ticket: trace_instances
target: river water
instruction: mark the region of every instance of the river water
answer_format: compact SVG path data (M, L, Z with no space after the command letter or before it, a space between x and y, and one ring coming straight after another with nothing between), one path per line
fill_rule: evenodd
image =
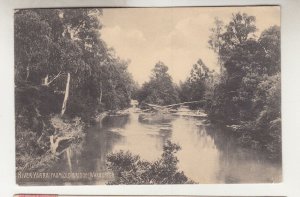
M281 182L281 165L268 161L265 156L255 151L237 146L234 138L215 126L207 123L205 119L197 117L174 115L170 120L148 124L139 122L138 118L141 112L137 109L131 108L128 115L124 116L109 116L103 119L102 124L98 124L88 129L86 137L80 148L74 150L62 159L59 165L60 170L64 169L74 172L97 172L106 171L105 161L107 154L121 150L128 151L140 155L141 158L149 161L153 161L159 158L162 153L162 148L164 143L169 140L181 146L181 150L176 155L179 160L178 167L192 180L199 183L247 183L270 182ZM93 180L92 184L105 184L109 179L105 180Z

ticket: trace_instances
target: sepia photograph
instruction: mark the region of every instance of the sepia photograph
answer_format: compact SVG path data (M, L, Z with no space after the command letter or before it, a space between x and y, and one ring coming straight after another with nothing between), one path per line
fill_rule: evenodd
M218 7L102 8L91 7L73 8L35 8L14 10L14 64L16 167L16 182L20 185L118 185L260 183L280 183L282 179L281 93L281 29L280 6L233 6L229 7Z

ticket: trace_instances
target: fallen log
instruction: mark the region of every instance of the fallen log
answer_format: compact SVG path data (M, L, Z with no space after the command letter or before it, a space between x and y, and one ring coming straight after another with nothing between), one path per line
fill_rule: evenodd
M51 134L49 141L50 139L50 149L51 153L55 155L57 154L57 150L59 146L60 142L67 141L69 142L70 140L74 139L74 137L66 136L60 137L52 135Z
M205 102L205 100L201 100L199 101L192 101L179 103L167 105L160 105L145 103L144 104L154 109L159 110L163 110L171 108L175 106L177 106L196 103L201 103Z

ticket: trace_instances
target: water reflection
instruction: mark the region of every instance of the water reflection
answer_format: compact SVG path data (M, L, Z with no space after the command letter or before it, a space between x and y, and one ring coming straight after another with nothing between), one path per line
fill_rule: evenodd
M129 116L119 116L107 117L103 120L103 124L90 128L87 132L86 140L82 145L82 151L71 151L72 170L76 172L81 171L101 171L106 170L105 161L107 154L121 150L128 151L140 155L141 158L149 161L153 161L160 157L162 153L162 147L166 140L170 140L180 145L182 149L177 154L179 161L179 167L188 177L197 182L202 183L220 183L277 182L281 180L281 166L267 161L264 156L248 149L245 149L235 145L235 140L220 129L209 124L204 124L203 120L191 117L177 116L172 117L168 122L149 124L141 123L138 119L140 113L131 108ZM68 162L65 158L59 169L67 168Z
M217 182L217 169L219 169L219 152L215 145L214 140L211 136L207 135L205 127L198 127L194 118L185 118L179 117L174 123L174 134L172 140L181 145L182 149L178 154L180 168L184 171L187 176L196 182L207 183Z

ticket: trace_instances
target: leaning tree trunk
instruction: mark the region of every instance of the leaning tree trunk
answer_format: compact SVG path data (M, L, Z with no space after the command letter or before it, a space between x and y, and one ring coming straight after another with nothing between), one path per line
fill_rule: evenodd
M68 164L70 172L72 172L72 167L71 157L70 153L71 155L70 151L71 151L69 146L66 150L66 154L68 162Z
M67 80L65 94L64 98L61 112L61 116L64 115L64 114L66 110L67 101L69 96L69 91L70 77L70 73L68 73L67 76Z

